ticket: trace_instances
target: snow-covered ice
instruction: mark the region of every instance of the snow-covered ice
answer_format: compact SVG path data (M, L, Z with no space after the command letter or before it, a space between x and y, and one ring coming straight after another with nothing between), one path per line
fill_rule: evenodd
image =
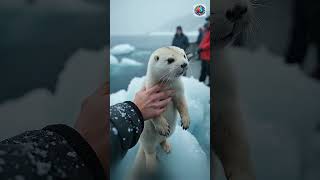
M110 97L110 104L112 105L123 102L127 100L127 91L125 90L121 90L117 92L112 94Z
M181 77L185 87L185 94L187 99L190 117L191 119L191 125L189 131L185 131L178 125L175 132L169 140L172 145L172 152L168 155L159 149L159 159L162 167L165 167L165 170L172 180L181 179L189 180L198 179L202 179L204 180L209 179L210 171L209 167L210 167L209 155L210 135L210 89L202 83L193 78ZM141 89L144 77L136 77L131 80L127 90L121 90L115 93L111 94L110 101L111 105L122 102L126 100L133 100L135 93ZM137 145L132 149L130 150L119 166L119 171L112 172L112 179L122 179L127 175L122 172L129 172L135 157L139 145ZM180 119L179 117L177 123Z
M135 66L142 66L143 64L142 63L137 61L133 59L127 58L122 58L121 63L122 65Z
M138 59L139 57L137 53L135 56L135 52L129 55L124 54L122 55L116 55L110 54L110 73L111 77L117 77L124 71L126 71L126 68L130 67L133 68L139 68L139 69L143 68L145 64L136 60L136 58ZM133 57L130 56L133 55ZM120 59L122 60L119 60Z
M111 54L110 55L110 64L118 64L119 62L117 58Z
M127 66L141 66L144 64L142 63L137 61L131 58L125 57L122 58L120 62L118 59L118 58L111 54L110 57L110 64L112 65Z
M111 54L115 55L119 55L128 54L134 51L135 49L135 47L129 44L120 44L118 45L117 45L111 48L110 53L111 51Z
M181 126L177 126L175 132L169 139L172 146L171 154L166 154L163 150L159 148L157 149L159 160L160 165L163 170L169 178L166 180L177 180L181 179L186 180L196 180L194 179L209 180L210 178L210 163L207 156L202 149L194 136L190 132L182 130ZM128 152L124 159L120 163L116 169L111 173L111 180L125 180L132 167L139 145L138 144Z

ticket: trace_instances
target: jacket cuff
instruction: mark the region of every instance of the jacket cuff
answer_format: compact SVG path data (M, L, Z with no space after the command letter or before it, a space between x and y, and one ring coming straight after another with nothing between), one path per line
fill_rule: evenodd
M130 146L127 148L129 149L135 146L137 143L144 128L144 119L140 110L133 102L129 101L127 101L123 102L131 106L134 110L134 111L138 118L132 118L131 121L131 125L132 129L136 135L137 136L133 136Z
M57 124L59 125L51 125L44 128L42 130L49 131L56 133L65 138L65 139L68 143L74 150L76 152L80 159L82 159L84 163L91 173L94 178L95 179L100 180L104 180L106 179L102 165L95 152L85 139L74 129L68 126L61 124Z
M144 121L141 113L137 106L132 102L128 101L121 103L115 105L110 108L110 113L111 117L110 118L111 122L117 130L118 131L118 135L120 139L122 148L123 150L127 150L135 146L137 143L143 130L144 126Z
M136 104L130 101L125 101L125 103L129 104L133 109L134 107L134 109L142 123L143 126L144 123L144 119L140 110L136 105Z

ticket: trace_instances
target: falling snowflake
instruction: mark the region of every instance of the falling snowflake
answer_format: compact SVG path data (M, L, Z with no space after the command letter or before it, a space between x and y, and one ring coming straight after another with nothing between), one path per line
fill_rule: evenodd
M77 152L68 152L67 155L68 156L75 158L77 154L75 153Z
M112 131L114 135L118 135L118 130L117 129L113 127L112 130Z

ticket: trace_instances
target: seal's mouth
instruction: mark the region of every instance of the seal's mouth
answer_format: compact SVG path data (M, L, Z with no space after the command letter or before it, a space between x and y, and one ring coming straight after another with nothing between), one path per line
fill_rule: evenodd
M215 44L219 42L223 42L231 40L235 35L236 23L233 23L232 29L231 30L228 34L221 38L217 39L214 40L214 42Z
M183 70L176 73L175 77L179 77L183 75L186 71L184 68Z

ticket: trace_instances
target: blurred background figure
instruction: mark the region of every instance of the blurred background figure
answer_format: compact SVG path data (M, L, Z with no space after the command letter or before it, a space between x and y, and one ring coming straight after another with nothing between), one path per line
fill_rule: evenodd
M187 36L184 34L181 26L177 26L175 35L174 36L172 43L173 46L176 46L186 51L189 45L189 41Z
M199 34L197 38L196 44L198 44L199 45L203 37L204 31L204 30L201 26L198 30Z
M315 46L317 53L317 58L316 56L317 61L314 65L316 66L312 68L310 75L315 79L320 80L320 37L319 33L320 31L320 27L317 21L313 21L315 17L320 17L320 11L319 13L320 4L318 1L312 2L312 6L310 0L304 1L295 0L293 6L294 17L291 36L291 39L286 56L285 62L289 64L297 63L303 68L306 58L307 51L311 44Z
M320 137L319 130L320 83L305 75L306 74L316 78L319 65L319 22L319 2L314 0L301 1L295 0L270 0L266 1L258 0L248 8L254 11L254 17L250 20L253 22L245 32L239 37L237 45L226 48L219 54L215 52L214 62L224 63L224 67L216 65L215 67L226 73L225 76L230 76L230 82L220 81L222 85L217 85L223 93L229 90L236 94L239 106L237 111L241 112L244 121L243 125L247 131L251 154L257 179L262 180L280 180L284 179L299 180L309 180L320 179L320 145L319 141ZM228 1L226 11L234 7L233 1ZM231 105L225 113L229 116L233 110ZM283 62L299 65L297 66L289 66ZM226 98L230 100L230 96L220 96Z
M188 37L184 34L181 26L177 26L175 35L174 36L172 43L173 46L176 46L184 50L185 52L189 46L189 42ZM182 75L185 76L186 76L186 72Z
M1 0L0 5L0 79L1 83L0 92L0 138L2 150L0 154L0 179L73 179L71 174L78 167L77 179L91 179L86 168L80 168L87 163L71 160L75 159L82 159L78 152L74 153L78 147L83 150L92 147L85 145L84 140L79 147L74 140L64 139L62 134L44 130L34 131L31 136L25 135L15 137L9 140L8 138L28 130L41 129L50 124L64 124L59 127L59 131L69 132L68 137L79 135L72 129L66 126L73 127L81 110L85 109L87 113L100 111L94 107L90 109L81 108L81 102L99 86L108 79L107 75L108 63L105 57L109 31L107 13L110 7L106 4L99 4L95 1L70 1L58 0L52 1L40 0ZM108 100L97 96L92 96L99 100L102 109L101 114L106 115L104 106ZM94 158L96 153L89 150L84 153L87 157ZM97 140L106 143L106 134L101 133L103 138L94 138ZM72 151L72 158L67 163L60 161L70 158L67 153ZM106 132L106 126L99 124L100 132ZM92 122L98 120L97 118L90 118L91 125L97 124ZM106 124L105 115L99 120ZM107 151L101 150L101 154L108 155ZM88 100L85 104L91 104L92 100ZM96 176L101 173L91 173ZM58 158L62 154L67 156ZM93 128L96 133L98 128ZM107 162L105 159L100 162ZM47 136L45 132L50 132Z
M109 40L107 24L109 24L109 18L106 18L108 6L99 4L92 1L71 1L58 0L54 1L20 0L2 0L0 4L0 40L0 79L1 83L0 94L0 117L2 121L0 127L0 141L29 129L39 129L49 124L59 123L70 125L74 124L74 117L79 110L83 99L107 79L106 74L107 65L105 57L105 49Z
M199 80L200 82L204 82L209 75L210 73L210 63L209 65L210 59L210 23L206 23L204 27L205 28L203 37L199 45L199 50L198 50L200 61L201 59L201 71ZM210 83L209 84L210 86Z

